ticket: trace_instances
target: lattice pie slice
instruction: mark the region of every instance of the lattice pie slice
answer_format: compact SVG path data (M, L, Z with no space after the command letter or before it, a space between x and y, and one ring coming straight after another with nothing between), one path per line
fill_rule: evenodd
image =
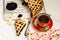
M29 7L31 11L33 16L39 13L42 9L44 5L43 0L23 0L27 3L24 4L28 4L28 8Z
M15 26L16 30L16 34L18 37L25 26L26 25L24 21L19 19L18 19L16 20L15 21Z

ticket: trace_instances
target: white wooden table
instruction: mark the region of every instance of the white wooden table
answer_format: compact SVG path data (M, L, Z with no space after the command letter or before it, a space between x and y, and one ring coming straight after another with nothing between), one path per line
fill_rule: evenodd
M13 27L8 27L5 23L3 19L3 0L0 0L0 40L25 40L24 33L24 31L22 32L23 34L19 36L16 36L15 33L15 28ZM46 11L47 13L51 14L51 16L53 20L53 28L57 28L56 29L60 28L60 0L44 0ZM25 30L25 29L24 28L24 30Z

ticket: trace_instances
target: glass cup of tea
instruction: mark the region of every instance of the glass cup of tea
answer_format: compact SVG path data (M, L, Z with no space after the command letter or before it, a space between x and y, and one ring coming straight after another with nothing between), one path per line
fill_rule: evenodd
M49 24L50 20L50 15L49 15L46 13L40 13L38 17L38 25L41 27L45 27Z

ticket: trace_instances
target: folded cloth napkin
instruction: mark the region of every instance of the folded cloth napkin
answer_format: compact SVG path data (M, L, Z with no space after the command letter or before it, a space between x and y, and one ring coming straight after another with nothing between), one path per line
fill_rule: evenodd
M32 33L27 36L26 35L26 40L60 40L60 29L55 29L57 30L50 30L46 32L38 32Z

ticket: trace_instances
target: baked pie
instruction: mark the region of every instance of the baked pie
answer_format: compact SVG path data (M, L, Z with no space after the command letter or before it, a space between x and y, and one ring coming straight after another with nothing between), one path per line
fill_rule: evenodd
M23 20L17 19L16 18L15 23L16 34L18 37L25 26L26 24Z
M24 3L22 4L26 3L24 4L29 6L27 7L29 7L31 11L33 16L39 13L42 9L44 5L43 0L24 0Z

